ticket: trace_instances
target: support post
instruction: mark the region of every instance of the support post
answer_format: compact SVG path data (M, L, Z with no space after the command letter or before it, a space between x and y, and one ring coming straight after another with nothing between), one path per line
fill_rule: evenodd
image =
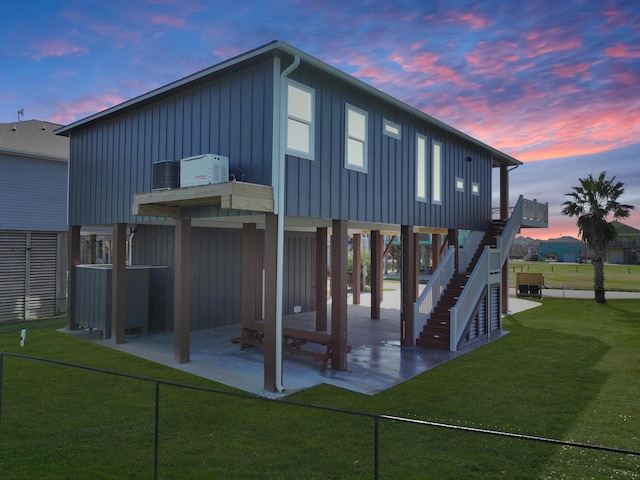
M382 237L378 230L372 230L370 235L371 255L371 319L380 319L380 309L382 285L382 273L383 269L382 262L383 257L382 252Z
M361 282L361 273L362 269L361 262L361 234L353 234L352 251L353 256L352 263L352 287L353 293L352 298L352 302L355 306L360 304Z
M264 389L271 392L277 392L276 379L276 369L282 369L282 365L277 365L276 344L276 296L282 294L282 292L278 292L276 282L277 258L276 254L278 238L277 215L267 213L265 217L264 265L265 271L265 308L264 331Z
M257 311L256 304L258 279L256 263L257 261L257 228L255 223L248 223L243 224L242 243L242 269L241 273L242 277L241 298L241 335L244 335L244 329L254 323L257 317Z
M402 260L402 269L401 286L402 294L401 317L401 346L410 346L414 345L415 339L413 338L414 322L414 314L413 305L416 300L416 270L417 266L414 235L412 226L402 225L401 230Z
M508 168L505 164L500 167L500 216L501 220L506 221L509 219L509 174ZM501 278L501 283L502 283L500 291L501 299L501 309L503 313L508 313L508 294L509 290L508 281L508 255L502 267Z
M71 225L69 229L68 250L69 248L68 261L68 294L67 317L67 330L75 330L78 328L77 321L76 298L77 292L77 277L76 266L80 264L80 236L81 226L77 225Z
M331 317L332 321L331 330L332 341L333 345L331 359L331 368L334 370L347 370L347 354L346 350L347 340L347 230L347 222L344 220L333 220L332 225L333 234L331 245L331 284L332 298Z
M458 273L459 271L459 254L458 233L458 229L448 229L448 242L449 246L454 246L454 264L455 272Z
M440 234L435 234L435 232L432 236L431 258L432 264L432 272L435 272L440 263L440 259L441 239Z
M316 276L315 280L316 288L316 296L315 300L316 308L316 331L326 331L328 327L327 314L327 276L328 272L327 265L328 256L327 239L327 227L320 227L316 229L315 253L316 251L315 268Z
M111 340L115 345L125 343L126 316L126 261L127 257L126 252L126 223L118 223L113 225L113 245L112 268L112 294L111 325Z
M191 302L191 219L181 218L175 221L174 242L175 247L174 258L174 360L179 364L190 362L190 324Z

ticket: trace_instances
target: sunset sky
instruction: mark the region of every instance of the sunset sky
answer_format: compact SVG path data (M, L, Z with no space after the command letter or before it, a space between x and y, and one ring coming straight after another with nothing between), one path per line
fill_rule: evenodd
M575 221L559 214L564 195L581 177L606 171L627 185L621 201L640 207L640 2L636 0L530 0L526 2L503 0L441 0L349 1L323 0L240 1L174 0L87 0L1 2L0 17L0 122L18 121L17 110L24 109L24 119L38 119L67 124L276 39L283 40L470 135L526 163L511 173L511 204L520 195L550 204L550 229L522 231L523 235L544 238L578 234ZM624 222L640 229L640 211Z

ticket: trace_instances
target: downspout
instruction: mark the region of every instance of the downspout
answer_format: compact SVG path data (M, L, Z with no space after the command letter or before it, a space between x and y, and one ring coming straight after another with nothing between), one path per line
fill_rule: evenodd
M277 184L275 208L277 216L277 226L276 279L276 303L275 321L276 349L275 354L276 358L275 385L278 392L284 391L282 380L282 337L283 303L282 293L283 289L284 260L285 202L286 123L287 91L286 77L300 65L300 55L295 55L292 63L279 75L278 82L274 89L279 87L279 105L277 123L279 133L277 159L278 159ZM273 67L279 67L280 63L277 57Z

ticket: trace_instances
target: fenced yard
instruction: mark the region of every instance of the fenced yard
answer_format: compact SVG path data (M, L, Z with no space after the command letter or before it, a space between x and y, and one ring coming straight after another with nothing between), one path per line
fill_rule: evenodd
M220 385L58 332L60 322L31 327L24 347L19 347L20 324L0 328L0 351L43 358L122 373L117 375L7 355L3 356L0 383L0 478L298 478L376 478L436 478L440 479L531 478L640 478L640 401L640 306L636 300L616 300L600 306L589 300L542 299L543 306L504 319L507 336L371 398L324 385L287 397L296 405L253 398ZM521 435L603 446L603 451L516 438ZM479 432L487 430L505 432L514 437L502 437ZM459 429L438 428L437 423L463 427ZM324 410L302 404L330 408Z

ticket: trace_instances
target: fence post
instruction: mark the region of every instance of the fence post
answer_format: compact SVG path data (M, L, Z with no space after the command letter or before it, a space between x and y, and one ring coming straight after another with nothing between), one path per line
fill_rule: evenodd
M4 353L0 352L0 431L1 433L2 407L2 399L3 379L3 365Z
M160 385L159 380L156 380L155 385L155 416L154 449L154 480L158 479L158 467L159 445L159 404L160 406L159 397L159 387Z
M379 473L379 419L376 415L374 418L374 479L377 480Z

